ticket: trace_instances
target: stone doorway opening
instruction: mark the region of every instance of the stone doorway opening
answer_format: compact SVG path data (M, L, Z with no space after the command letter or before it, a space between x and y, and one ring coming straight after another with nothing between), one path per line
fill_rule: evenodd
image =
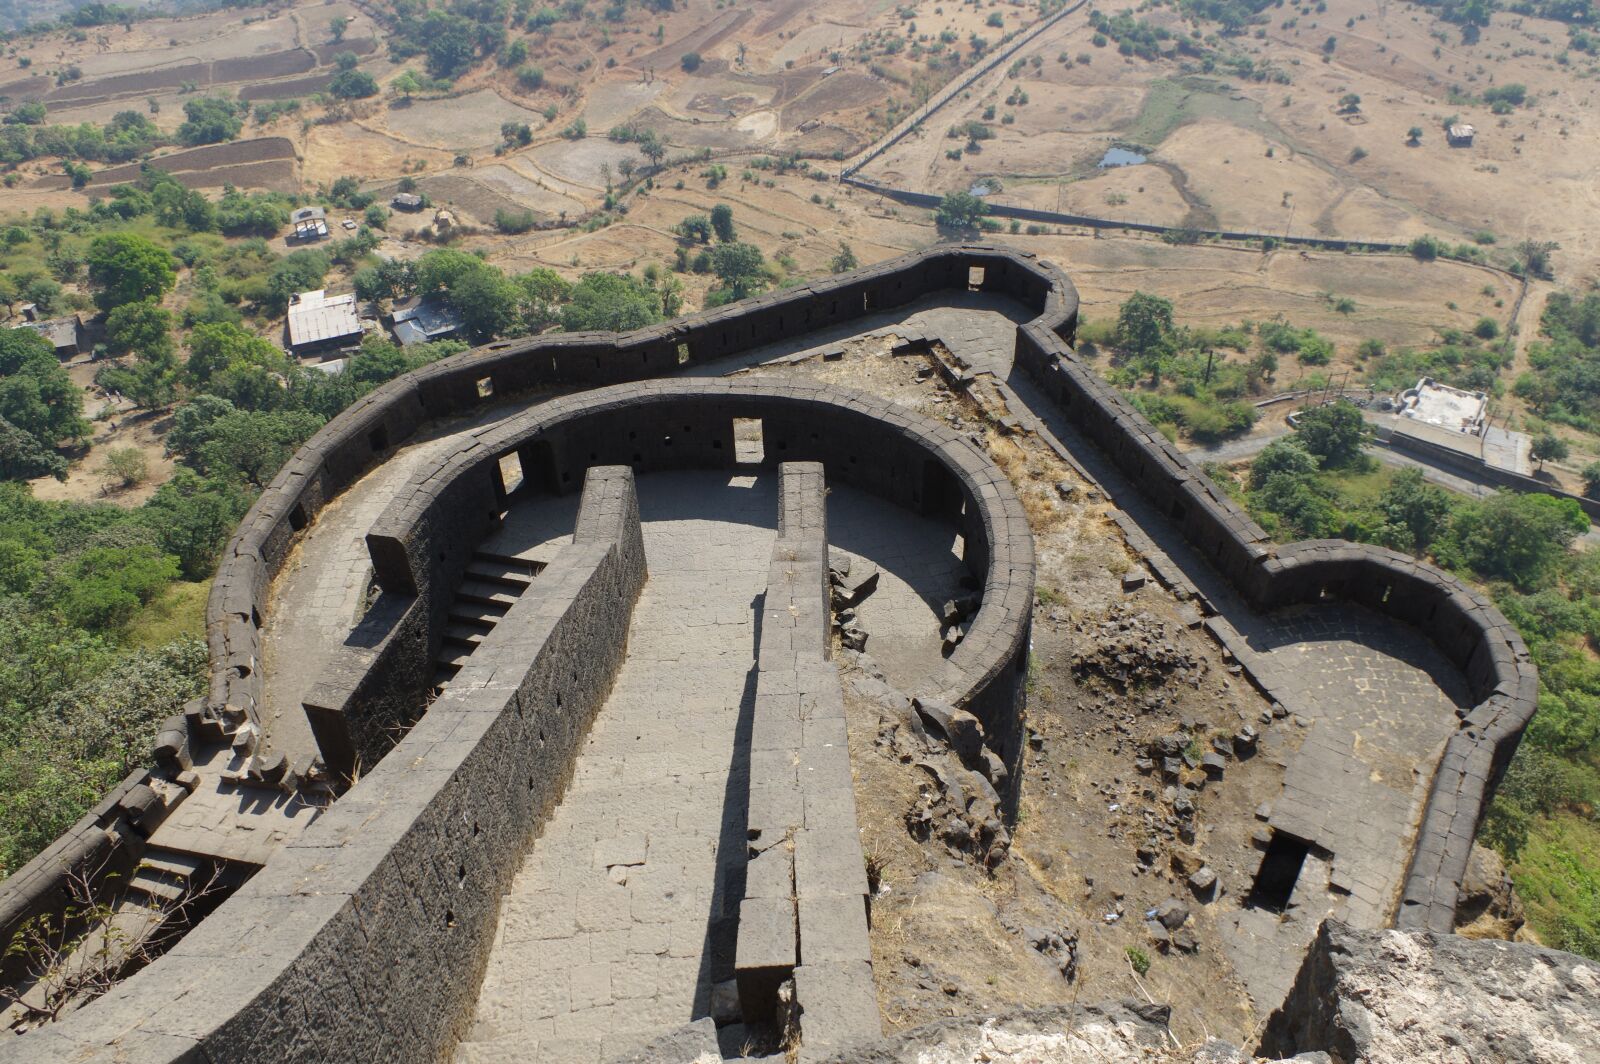
M749 418L733 418L735 461L737 465L760 465L765 459L765 454L762 419Z
M1281 913L1287 908L1305 861L1311 849L1310 844L1291 835L1275 831L1264 855L1245 903L1246 907L1263 909Z

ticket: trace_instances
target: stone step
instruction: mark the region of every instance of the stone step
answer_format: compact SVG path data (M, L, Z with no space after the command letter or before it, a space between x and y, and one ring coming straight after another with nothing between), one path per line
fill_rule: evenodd
M151 868L141 867L128 882L129 892L150 898L158 907L178 905L189 891L188 878L176 876Z
M548 564L539 560L501 553L480 548L472 553L474 561L505 566L527 574L528 579L538 575Z
M150 847L141 859L141 870L148 868L172 878L190 882L201 876L208 863L206 859L195 855L157 847Z
M452 666L438 666L435 671L432 680L432 685L435 690L442 690L457 673L459 669Z
M457 591L456 597L458 601L488 604L508 607L517 600L519 588L515 591L509 590L507 584L468 579L461 584Z
M436 665L449 667L457 671L465 664L472 654L474 647L455 644L448 644L441 647L439 655L436 659Z
M458 599L451 604L448 619L452 622L491 628L505 615L506 607L499 604L476 602Z
M523 563L481 559L475 556L466 569L466 578L511 586L520 590L526 588L535 576L531 566Z
M449 643L475 649L492 628L492 626L477 626L452 621L447 627L442 638Z

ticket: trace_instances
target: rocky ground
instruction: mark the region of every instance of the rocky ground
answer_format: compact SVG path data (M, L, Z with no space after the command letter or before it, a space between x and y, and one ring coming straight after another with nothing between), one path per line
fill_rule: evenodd
M1308 1064L1589 1064L1600 1059L1600 963L1522 943L1479 941L1453 935L1357 930L1330 920L1323 926L1289 997L1271 1017L1262 1042L1251 1051L1216 1038L1183 1042L1172 1032L1172 1009L1136 1000L1053 1007L931 1023L832 1058L826 1064L1212 1064L1266 1064L1283 1060Z

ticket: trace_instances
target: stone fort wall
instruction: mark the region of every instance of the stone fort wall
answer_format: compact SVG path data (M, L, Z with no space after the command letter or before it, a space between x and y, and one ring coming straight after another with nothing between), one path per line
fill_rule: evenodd
M1355 601L1420 627L1467 673L1477 700L1446 749L1428 804L1397 922L1448 931L1468 849L1486 800L1535 707L1537 679L1521 641L1492 605L1444 573L1393 552L1335 541L1273 547L1259 528L1070 350L1077 317L1077 292L1058 270L1027 255L982 244L939 248L624 336L569 335L493 344L419 370L377 390L333 420L294 457L251 510L224 554L207 611L213 671L209 697L190 714L235 725L255 719L261 699L260 630L267 590L298 535L330 501L423 425L514 392L639 381L945 291L975 288L1010 295L1038 312L1017 334L1018 364L1036 377L1071 420L1162 505L1192 543L1261 609L1335 596ZM317 1052L300 1010L311 999L361 1021L361 1036L348 1032L351 1058L389 1055L384 1046L446 1044L450 1021L418 1015L417 1000L448 1012L435 984L408 986L390 970L350 971L351 935L383 949L471 954L483 921L481 900L437 912L414 898L420 876L438 899L475 884L474 897L494 898L496 847L484 845L472 865L458 858L460 824L476 838L507 797L473 792L456 771L492 746L444 736L446 695L402 742L436 747L444 760L407 770L406 759L386 759L282 860L275 860L224 907L240 920L207 920L153 967L63 1023L28 1036L28 1060L112 1055L111 1039L149 1059L284 1059ZM525 608L548 610L548 652L558 654L563 631L605 644L627 630L625 609L577 606L598 588L629 603L644 570L631 536L611 536L603 560L574 546L569 578L542 574ZM481 502L499 490L488 457L521 447L525 468L562 482L590 464L575 429L564 457L528 424L487 429L479 460L453 455L448 482L466 481ZM450 570L410 553L444 482L415 484L374 530L373 555L385 588L412 580L417 595ZM649 453L592 452L637 468L670 468L676 382L649 382L598 400L639 404L635 413L657 418ZM1005 613L995 631L1025 634L1032 589L1031 547L1025 573L1009 558L968 556L987 575L984 608ZM969 709L993 720L1020 685L999 681L1016 663L971 639ZM527 729L522 715L504 712L518 690L462 687L457 722ZM11 880L0 898L0 916L16 909L17 887L49 895L51 878L73 862L75 833ZM1009 491L976 485L984 521L1026 535L1026 522ZM137 824L122 795L84 820L96 829L137 841ZM783 418L809 432L805 398L770 396L767 443L784 436ZM845 415L851 432L904 432L891 411L868 400ZM703 381L692 387L716 394L730 417L754 403L729 381ZM803 452L848 479L849 454ZM587 678L586 702L597 706L613 669ZM229 1009L243 982L263 987L245 1009ZM546 767L558 782L571 767L556 749ZM546 654L543 649L525 682L538 684ZM524 824L534 818L519 794ZM163 765L176 755L168 737Z

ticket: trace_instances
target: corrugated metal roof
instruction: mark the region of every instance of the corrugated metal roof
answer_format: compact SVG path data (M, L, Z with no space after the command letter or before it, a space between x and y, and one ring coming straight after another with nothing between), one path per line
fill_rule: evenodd
M357 313L354 294L327 297L324 289L294 295L288 311L288 323L291 347L296 348L357 335L362 331Z

